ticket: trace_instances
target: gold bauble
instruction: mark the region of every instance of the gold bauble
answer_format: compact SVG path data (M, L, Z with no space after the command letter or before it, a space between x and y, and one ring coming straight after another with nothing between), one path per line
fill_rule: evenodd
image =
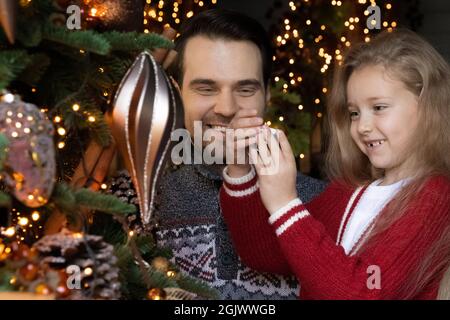
M152 267L156 269L158 271L165 273L168 271L169 267L169 262L166 258L162 257L157 257L152 260Z
M164 289L158 288L152 288L154 289L150 289L147 294L147 299L150 300L165 300L167 296L167 295Z

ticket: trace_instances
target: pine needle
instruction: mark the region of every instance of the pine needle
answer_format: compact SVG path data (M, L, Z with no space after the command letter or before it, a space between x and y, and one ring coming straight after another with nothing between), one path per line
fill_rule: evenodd
M101 55L105 55L109 53L111 47L108 41L100 34L90 30L74 31L68 31L67 29L60 27L56 27L48 23L44 28L43 37L48 40L62 44L67 45L65 46L76 48L77 50L81 48L86 51L92 52Z

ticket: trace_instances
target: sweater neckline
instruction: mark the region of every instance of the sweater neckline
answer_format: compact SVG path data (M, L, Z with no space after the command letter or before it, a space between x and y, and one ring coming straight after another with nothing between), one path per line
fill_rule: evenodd
M404 179L393 184L386 186L380 186L376 185L382 180L380 179L362 187L357 188L352 195L347 206L341 221L341 225L338 234L336 244L342 246L343 237L346 231L351 217L354 213L362 197L370 187L373 191L373 188L379 188L378 190L383 193L390 190L394 190L402 186L406 179ZM364 230L358 239L353 245L348 254L350 256L354 255L359 248L362 242L372 230L378 217L384 209L378 213Z

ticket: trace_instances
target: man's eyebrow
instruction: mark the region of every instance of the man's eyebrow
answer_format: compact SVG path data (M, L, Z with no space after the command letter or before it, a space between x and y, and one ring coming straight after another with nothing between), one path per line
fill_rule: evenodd
M261 82L255 79L244 79L246 80L241 80L237 82L237 86L247 86L251 85L257 87L257 88L261 88L262 87Z
M211 86L216 84L216 82L210 79L197 78L199 79L194 79L190 81L189 86L202 85L211 85Z

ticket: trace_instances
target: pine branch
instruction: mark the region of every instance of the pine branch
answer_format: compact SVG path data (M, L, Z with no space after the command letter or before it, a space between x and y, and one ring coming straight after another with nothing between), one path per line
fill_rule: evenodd
M28 47L34 47L38 46L41 41L43 37L42 30L42 26L41 22L34 19L28 19L27 17L23 17L19 16L17 35L17 39L23 46Z
M50 24L46 24L44 27L43 36L45 39L71 47L78 49L80 49L101 55L107 55L110 51L111 47L108 41L100 34L90 30L76 31L68 31L67 29L60 27L56 27Z
M104 115L100 110L96 109L88 111L89 115L95 118L95 122L89 122L89 126L93 137L101 146L106 147L110 145L112 141L112 136L108 125L105 120Z
M156 248L156 245L152 236L138 236L136 237L135 238L135 242L137 247L143 256L153 252Z
M113 80L114 84L118 84L126 72L132 64L134 60L128 57L116 56L110 56L103 60L106 66L105 71Z
M3 169L4 162L6 161L8 149L9 142L5 135L2 133L0 133L0 171L4 170Z
M38 53L30 56L31 60L27 66L19 76L17 79L29 85L37 85L43 75L49 66L51 62L50 58L46 54L42 53Z
M0 268L0 291L5 291L9 292L11 291L15 291L15 289L13 285L12 285L10 281L13 276L14 276L14 272L10 270L9 270L7 266L4 266Z
M24 7L20 7L21 11L23 11L24 16L30 17L31 16L38 16L42 19L48 18L49 15L53 12L55 8L54 7L53 0L32 0L28 5Z
M64 213L69 214L72 212L77 212L81 208L98 211L115 215L123 215L136 212L136 207L133 205L125 203L119 199L111 195L106 195L83 188L78 189L74 189L64 183L56 183L51 199Z
M89 190L89 189L82 188L74 191L74 195L78 206L91 210L99 211L115 215L124 215L136 212L136 208L134 205L128 204L122 201L115 196L103 194Z
M11 50L7 51L3 50L0 53L0 90L4 89L9 86L12 81L24 70L31 60L30 56L23 50Z
M148 269L148 273L147 274L153 287L159 288L172 287L179 287L179 286L176 280L169 278L165 273L155 270L151 265Z
M74 195L71 189L68 184L62 183L57 183L54 188L51 199L54 204L61 209L62 212L66 214L73 212L76 208L76 200Z
M180 288L197 294L203 298L214 299L219 299L219 295L218 291L210 287L205 283L199 280L192 278L186 276L180 273L179 274L179 278L177 281Z
M283 92L283 85L287 83L284 79L280 79L279 81L275 83L275 86L271 87L271 98L273 101L280 100L283 102L286 102L292 104L298 104L301 102L301 98L297 93L293 92Z
M11 207L12 200L10 195L1 191L0 192L0 207Z
M152 50L156 48L165 48L170 49L173 47L173 43L165 38L158 34L153 33L145 34L134 32L126 32L111 31L102 34L108 41L111 45L111 49L114 51L128 51L126 52L135 51Z

